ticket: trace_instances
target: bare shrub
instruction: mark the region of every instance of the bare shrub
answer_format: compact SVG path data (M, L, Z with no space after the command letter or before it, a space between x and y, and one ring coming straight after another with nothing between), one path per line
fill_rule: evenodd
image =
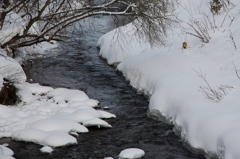
M199 14L201 14L203 18L201 19L193 18L188 21L190 22L180 21L186 23L192 30L193 31L189 31L189 28L184 28L183 31L184 31L188 34L196 37L200 39L205 43L209 43L211 39L210 32L211 31L215 32L215 31L221 27L222 27L228 17L230 20L230 24L227 26L230 27L235 20L240 17L240 12L239 10L234 13L231 11L237 6L229 1L231 0L212 0L210 3L210 8L209 8L211 11L210 15L207 11L206 13L200 10L199 9ZM224 17L220 25L218 26L215 18L216 14L220 14L220 11L221 9L226 12ZM233 43L234 41L233 36L230 35L230 38ZM189 13L190 15L193 14L187 10L189 9L185 8ZM235 50L236 48L234 44Z
M201 86L200 85L199 90L207 99L217 102L221 101L227 94L228 92L228 90L235 89L233 86L226 85L222 85L222 84L216 88L211 86L207 80L205 73L204 76L201 71L199 72L195 70L194 70L197 74L197 76L201 78L204 81L207 86Z
M187 24L192 28L193 32L186 31L186 33L196 37L200 39L204 42L207 43L209 42L211 38L209 34L209 29L208 24L205 20L205 22L198 20L194 19L189 22Z

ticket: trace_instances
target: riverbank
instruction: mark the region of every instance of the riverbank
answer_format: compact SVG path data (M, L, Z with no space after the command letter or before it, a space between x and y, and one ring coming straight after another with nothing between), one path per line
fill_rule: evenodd
M181 22L179 27L174 28L173 33L166 39L169 43L165 46L150 47L147 42L134 38L136 28L130 24L121 28L128 34L121 37L121 34L117 37L126 39L125 41L114 40L115 30L104 35L99 39L98 44L100 48L100 55L107 60L109 64L117 65L117 69L122 72L131 85L139 91L144 93L150 96L149 108L151 113L158 116L162 116L174 125L177 132L182 138L194 148L202 150L211 157L223 158L227 159L240 158L239 147L240 140L239 131L240 125L235 122L240 120L239 101L239 80L238 76L240 67L239 63L240 57L238 49L240 47L239 30L240 18L234 18L234 22L230 20L234 15L238 15L240 6L238 1L231 1L225 9L213 17L208 2L202 1L197 2L180 0L176 11L177 15ZM204 40L189 33L198 34L193 30L197 28L197 24L204 24L209 27L204 33L209 36L209 42L203 41ZM182 48L182 44L185 40L188 44L186 49ZM210 17L209 22L203 21ZM211 28L211 24L215 24L214 28ZM125 48L124 51L118 48Z

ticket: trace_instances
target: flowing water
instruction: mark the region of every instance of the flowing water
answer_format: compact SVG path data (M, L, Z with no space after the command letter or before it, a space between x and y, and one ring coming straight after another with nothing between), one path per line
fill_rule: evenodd
M110 119L106 121L114 128L104 129L90 128L90 132L85 134L79 134L78 140L78 144L59 148L55 148L52 154L41 153L39 150L42 146L34 144L21 142L9 141L11 139L6 139L15 153L14 157L18 159L102 159L105 157L111 156L116 159L121 150L128 148L134 147L143 149L146 153L143 159L204 159L204 156L200 154L194 154L188 147L173 131L173 126L164 122L153 120L147 116L148 106L148 99L143 96L138 94L127 82L121 74L117 72L114 68L106 64L104 60L99 57L96 45L97 40L102 33L112 28L101 20L104 18L98 20L97 29L102 31L97 33L90 31L84 37L81 31L73 33L74 38L68 39L68 43L61 44L63 49L60 55L37 59L27 65L25 69L28 79L41 84L56 87L62 87L82 90L91 98L99 100L101 108L107 106L110 108L109 112L113 113L118 117L115 119Z

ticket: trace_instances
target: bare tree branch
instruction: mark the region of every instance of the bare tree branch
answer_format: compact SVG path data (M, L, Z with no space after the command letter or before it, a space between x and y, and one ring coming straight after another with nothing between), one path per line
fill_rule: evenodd
M34 0L14 0L9 2L8 6L4 8L1 14L3 16L2 21L5 22L5 17L8 16L11 23L16 23L14 18L11 18L11 14L16 13L20 15L25 24L24 28L21 32L17 33L9 38L9 37L0 43L1 48L9 48L14 49L35 44L42 42L49 42L52 40L61 40L58 35L59 35L61 31L76 22L96 15L119 16L119 15L132 17L131 19L135 20L134 24L139 32L138 36L145 36L148 41L153 44L157 42L164 45L164 38L167 34L167 30L171 27L172 23L176 22L174 15L174 2L170 0L103 0L99 1L93 0L40 0L42 1Z

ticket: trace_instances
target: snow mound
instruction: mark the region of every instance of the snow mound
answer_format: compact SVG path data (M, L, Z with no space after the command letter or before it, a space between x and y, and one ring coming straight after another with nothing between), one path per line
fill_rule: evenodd
M36 94L40 95L48 93L50 91L54 89L51 87L45 86L41 86L37 83L32 84L26 83L26 87L28 87L31 91L33 94Z
M138 159L144 156L145 154L145 153L142 149L136 148L129 148L127 149L126 149L120 152L119 157L121 159Z
M23 83L17 85L23 101L16 106L9 107L0 105L0 137L10 137L15 140L20 141L32 142L46 146L57 147L77 143L76 137L81 133L87 133L89 130L85 126L111 127L108 123L99 118L108 118L115 117L115 115L104 111L96 110L93 107L97 106L99 102L93 99L89 99L87 95L83 92L78 90L72 90L61 88L54 89L51 87L42 86L38 84Z
M97 111L99 114L99 118L106 118L104 119L111 118L116 118L116 115L113 114L102 110L97 110Z
M88 100L81 101L77 101L69 102L69 106L75 107L78 106L86 106L86 105L90 107L97 107L99 103L99 101L92 99L86 99Z
M82 123L83 121L90 120L90 119L98 117L99 116L95 116L91 114L86 113L86 111L83 111L79 110L77 111L67 115L67 117L77 122L78 122Z
M8 146L8 144L2 144L4 145L0 145L0 158L3 159L15 159L12 157L14 154L14 152L6 146Z
M59 88L52 90L46 95L50 98L53 98L55 102L62 101L67 101L65 102L72 101L82 101L87 100L89 99L87 95L82 91L78 90L72 90L64 88Z
M93 119L86 120L82 122L84 126L88 126L86 127L91 126L96 126L100 128L101 127L111 128L113 126L110 125L105 121L101 119L97 118L91 118Z
M54 130L56 131L52 131L49 133L48 131L48 135L43 139L43 144L46 145L54 147L57 147L66 145L77 144L77 142L76 138L72 136L65 132L61 131L60 131Z
M7 56L5 51L0 48L0 88L2 88L3 78L4 78L11 82L15 84L20 83L22 83L26 81L26 76L21 66L13 59ZM1 29L0 31L0 38L1 36Z
M77 140L66 132L64 131L55 130L53 131L45 131L37 129L31 128L27 128L29 129L24 129L15 131L12 135L12 139L16 140L17 141L21 141L34 142L39 144L44 145L55 147L56 147L73 144L77 144Z
M0 153L0 158L3 159L16 159L12 157L13 156L1 155Z
M33 128L45 131L61 130L67 132L73 131L76 132L80 133L84 133L88 132L88 129L82 125L73 121L64 119L54 118L49 118L45 119L39 120L30 124L26 125L26 127L31 128Z
M52 148L48 146L45 146L41 148L40 151L44 153L50 153L54 150Z

